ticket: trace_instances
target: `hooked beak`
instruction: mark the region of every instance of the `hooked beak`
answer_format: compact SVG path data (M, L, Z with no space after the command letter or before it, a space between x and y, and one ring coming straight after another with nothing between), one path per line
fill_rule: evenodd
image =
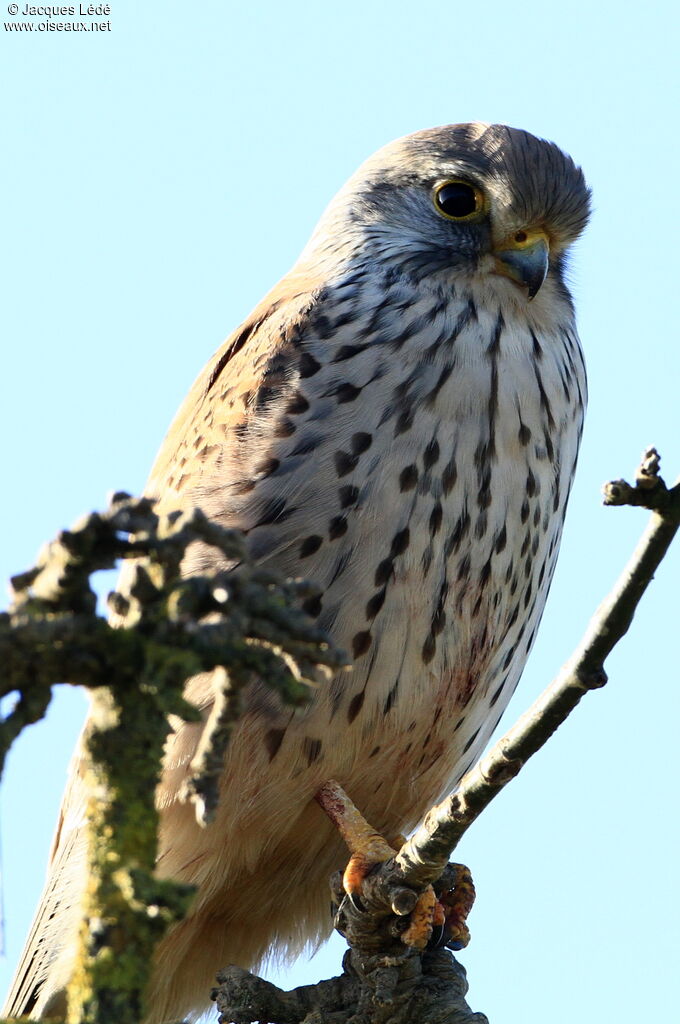
M520 230L500 244L494 251L496 266L496 272L509 278L527 289L529 299L533 299L544 282L549 266L549 239L543 230Z

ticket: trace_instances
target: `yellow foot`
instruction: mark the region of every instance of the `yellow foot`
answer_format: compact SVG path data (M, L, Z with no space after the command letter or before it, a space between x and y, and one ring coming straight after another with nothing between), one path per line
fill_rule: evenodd
M343 888L355 907L365 878L373 867L395 856L398 851L370 826L337 782L329 779L314 797L340 832L352 855L343 876ZM428 946L436 929L441 937L437 944L450 944L458 950L469 943L469 934L465 922L474 901L474 889L469 870L462 865L457 865L454 887L443 894L438 900L432 886L428 886L409 907L411 923L401 936L402 941L410 947L423 950ZM393 903L393 909L400 914L404 914ZM398 839L403 846L403 836Z
M466 923L469 914L474 904L476 893L469 868L461 864L452 864L448 866L455 869L455 878L453 887L439 895L439 901L444 917L443 933L441 943L447 945L456 950L466 947L470 940L470 933Z

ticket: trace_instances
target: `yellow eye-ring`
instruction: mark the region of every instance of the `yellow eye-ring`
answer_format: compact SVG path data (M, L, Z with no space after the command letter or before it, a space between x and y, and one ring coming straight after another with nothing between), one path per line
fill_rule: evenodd
M460 180L450 180L439 184L434 188L433 201L438 211L448 219L456 221L470 220L483 211L484 207L484 196L480 189L468 182Z

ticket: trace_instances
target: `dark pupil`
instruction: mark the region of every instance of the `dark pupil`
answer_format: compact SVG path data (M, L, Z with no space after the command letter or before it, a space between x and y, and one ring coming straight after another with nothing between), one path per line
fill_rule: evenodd
M442 211L450 216L458 218L468 216L476 210L476 197L474 189L470 186L463 183L450 183L442 187L437 194L437 202Z

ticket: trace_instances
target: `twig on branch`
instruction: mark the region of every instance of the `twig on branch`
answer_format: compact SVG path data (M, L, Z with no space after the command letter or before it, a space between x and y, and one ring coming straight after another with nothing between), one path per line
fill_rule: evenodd
M392 865L386 865L385 883L422 887L436 879L467 829L502 788L515 777L530 757L543 746L560 724L564 722L586 692L603 686L608 681L603 663L629 627L638 604L680 526L680 480L670 491L658 475L659 457L655 449L649 449L643 454L635 488L620 480L604 486L604 504L642 505L655 510L649 524L629 561L612 590L602 603L591 620L580 644L551 684L524 715L495 745L462 780L458 789L428 813L423 824L399 852Z

